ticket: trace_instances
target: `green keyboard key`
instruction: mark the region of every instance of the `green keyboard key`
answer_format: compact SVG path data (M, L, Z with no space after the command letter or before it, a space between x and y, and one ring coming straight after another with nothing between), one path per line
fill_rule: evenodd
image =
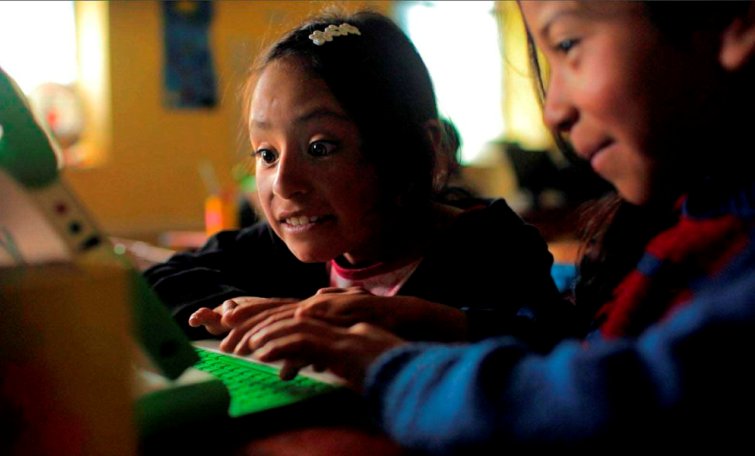
M235 417L292 403L334 390L339 387L301 375L290 381L285 381L280 379L276 368L243 360L233 356L195 347L201 360L194 367L215 376L225 384L231 397L229 415Z

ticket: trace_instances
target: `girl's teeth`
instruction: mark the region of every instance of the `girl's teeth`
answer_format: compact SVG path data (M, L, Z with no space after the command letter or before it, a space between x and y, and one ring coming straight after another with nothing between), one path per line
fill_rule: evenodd
M297 226L316 222L319 218L315 216L310 217L306 216L301 216L299 217L293 217L286 219L286 223L293 226Z

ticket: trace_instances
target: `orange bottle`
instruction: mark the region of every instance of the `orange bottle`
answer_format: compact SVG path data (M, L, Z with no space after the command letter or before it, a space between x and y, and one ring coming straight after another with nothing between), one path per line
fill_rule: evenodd
M208 196L205 200L205 233L208 237L213 235L222 230L234 229L238 227L238 219L235 193L231 191L226 190L219 193Z

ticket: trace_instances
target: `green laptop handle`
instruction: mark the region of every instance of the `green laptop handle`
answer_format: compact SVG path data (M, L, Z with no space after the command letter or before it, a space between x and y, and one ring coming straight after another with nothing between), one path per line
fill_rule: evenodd
M119 261L128 268L132 279L132 312L135 336L160 372L168 378L176 378L199 359L185 334L173 320L168 311L138 271L134 269L124 256L117 255L108 239L100 231L70 190L60 178L55 146L47 133L36 119L25 96L16 82L0 67L0 171L4 171L31 195L42 199L63 202L69 208L68 217L75 219L89 231L84 241L64 228L70 220L64 219L52 209L40 203L40 209L73 251L80 255L97 255L107 261Z
M28 188L42 187L47 185L58 177L58 161L48 134L41 127L34 117L25 97L16 83L4 70L0 67L0 167L10 174L16 181Z

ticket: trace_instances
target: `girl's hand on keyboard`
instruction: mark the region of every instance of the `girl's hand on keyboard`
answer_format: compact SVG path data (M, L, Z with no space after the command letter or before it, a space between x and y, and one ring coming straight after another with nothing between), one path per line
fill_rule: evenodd
M293 378L298 370L308 365L312 365L327 369L345 380L357 390L361 389L367 369L381 354L404 343L402 339L373 325L361 323L345 328L332 325L313 319L298 318L279 321L257 332L249 342L256 358L265 362L284 361L284 366L280 373L282 378Z
M293 318L301 311L311 312L312 316L346 328L360 321L372 322L381 326L387 325L386 316L378 313L380 303L370 299L377 297L360 288L326 288L318 291L316 295L303 301L292 299L248 297L235 298L226 302L224 306L231 300L234 306L225 308L222 313L221 325L228 334L220 344L222 350L240 355L246 355L251 353L249 340L259 331L276 322ZM335 305L331 305L331 295L358 296L357 301L346 301L342 299Z
M234 299L230 299L214 309L203 307L194 312L189 318L188 322L190 326L195 327L204 326L207 331L213 335L221 335L226 333L232 328L222 322L222 318L224 314L238 306L238 304Z
M277 315L279 319L293 316L296 300L280 298L238 297L225 301L214 309L206 308L200 308L189 317L189 325L193 327L204 326L209 333L216 336L228 334L219 347L223 350L229 352L236 352L236 348L245 334L249 329L253 328L260 322Z
M296 311L296 317L314 318L339 326L348 327L361 322L369 323L397 334L404 338L413 340L454 341L463 340L466 336L466 318L463 312L451 307L408 296L383 297L374 295L360 288L324 288L315 295L301 302ZM260 326L254 330L261 330Z
M287 298L237 297L227 301L222 306L220 324L225 330L226 336L221 342L220 347L223 351L230 352L240 355L246 355L250 353L248 340L251 335L251 331L263 322L269 323L283 319L292 318L299 300Z
M228 333L219 346L222 350L240 355L249 355L252 351L250 341L257 333L278 322L298 318L312 318L345 328L361 323L368 323L392 332L409 340L453 341L463 340L466 335L466 319L463 313L457 309L416 298L404 296L384 297L374 295L361 288L324 288L310 298L300 301L295 299L275 298L241 297L226 301L223 305L216 308L214 314L205 320L208 331L216 335ZM199 318L199 310L195 315Z

